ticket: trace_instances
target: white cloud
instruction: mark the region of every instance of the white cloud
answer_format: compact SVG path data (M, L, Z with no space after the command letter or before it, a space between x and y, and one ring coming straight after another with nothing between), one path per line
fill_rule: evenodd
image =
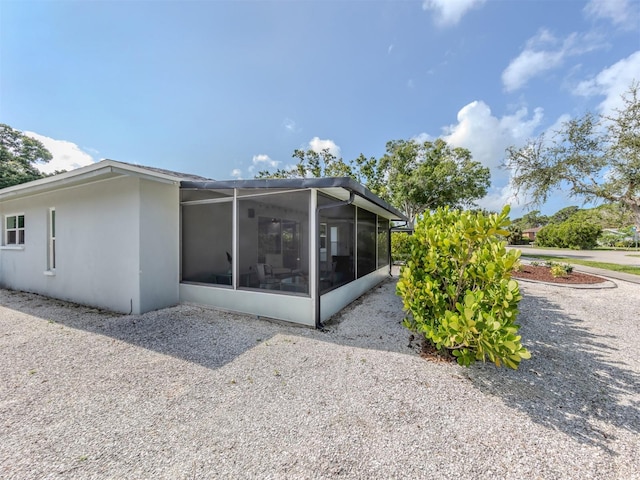
M253 155L252 161L253 165L258 166L266 166L275 168L279 165L280 161L273 160L266 154Z
M411 138L412 141L416 142L421 144L428 141L433 141L434 137L426 133L421 133Z
M264 154L260 154L252 156L252 163L248 169L249 173L253 173L257 170L275 168L277 168L281 162L271 159L268 155Z
M502 74L502 81L506 91L513 91L523 87L532 78L540 75L549 70L555 69L562 65L568 57L577 56L606 46L606 41L600 36L594 33L581 34L573 33L562 40L555 37L552 33L545 29L541 29L536 35L528 40L524 50L514 59L510 63Z
M500 211L504 205L509 204L516 206L524 202L523 198L517 198L513 189L510 184L510 171L502 167L506 148L510 146L521 146L525 144L526 140L532 137L536 129L541 124L543 117L543 109L535 108L531 114L526 107L519 108L515 113L498 117L493 115L489 106L482 101L474 101L461 108L457 116L457 123L443 128L442 138L448 142L451 146L467 148L472 153L473 159L490 168L492 185L484 198L477 202L479 206L495 211ZM424 141L434 139L430 135L423 133L413 138L418 141Z
M458 123L444 128L445 135L442 137L452 146L466 148L470 150L475 160L492 169L492 175L499 173L501 177L505 175L505 171L500 172L499 168L503 161L506 147L513 145L521 145L533 135L535 129L540 125L543 115L543 110L537 107L531 116L525 106L521 108L511 115L506 115L500 118L493 115L489 106L481 101L474 101L463 107L458 113L457 117Z
M284 127L287 131L294 132L298 131L297 126L295 121L289 118L285 118L283 122Z
M510 216L513 218L518 217L517 212L523 208L525 200L522 198L517 196L510 183L501 187L492 187L486 196L476 202L480 208L484 208L490 211L500 212L506 204L511 206L511 212Z
M563 54L560 52L538 52L530 50L524 50L517 58L512 61L502 74L502 81L507 91L513 91L518 89L525 85L529 79L542 73L547 70L557 67L563 61Z
M592 18L610 20L613 24L625 29L630 29L637 28L640 15L639 3L626 0L592 0L585 6L584 11L587 16Z
M233 169L231 172L231 176L234 178L238 179L242 179L242 170L240 169Z
M77 144L63 140L58 140L32 132L25 131L24 134L41 142L52 154L52 160L45 164L37 165L37 168L44 173L52 173L57 170L71 170L94 163L96 162L91 155L84 151Z
M591 79L580 82L574 90L574 94L588 97L593 96L604 96L605 98L599 105L600 114L608 115L612 114L616 109L620 109L622 105L621 95L626 92L633 81L640 81L640 49L629 56L604 69Z
M340 147L336 145L334 141L329 139L321 139L316 136L309 141L309 148L315 152L319 153L323 151L324 149L328 149L331 154L339 158L341 155L341 151Z
M457 24L466 13L473 8L478 7L485 3L486 0L424 0L422 6L423 10L434 10L437 14L437 22L441 25L445 26Z

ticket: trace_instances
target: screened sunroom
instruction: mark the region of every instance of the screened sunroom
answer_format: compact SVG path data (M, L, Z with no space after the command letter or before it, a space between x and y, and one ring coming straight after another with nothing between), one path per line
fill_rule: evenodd
M180 301L212 305L224 309L318 327L327 319L388 276L390 272L390 221L406 219L401 213L350 178L216 181L181 182L181 264Z

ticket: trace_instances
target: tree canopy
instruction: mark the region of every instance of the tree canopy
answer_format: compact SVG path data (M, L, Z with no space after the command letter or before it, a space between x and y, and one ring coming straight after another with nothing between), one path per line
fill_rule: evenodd
M326 149L320 152L295 150L293 156L299 160L294 168L259 172L256 178L294 178L344 176L351 177L365 185L368 189L404 212L412 224L419 215L428 210L433 210L441 206L460 207L472 206L474 201L484 196L490 183L490 170L472 159L471 151L463 148L451 148L442 138L431 142L418 143L412 140L398 140L387 142L385 155L378 159L374 157L367 158L362 154L353 161L346 162L332 154Z
M412 223L424 212L447 206L454 208L469 207L478 199L485 195L490 184L490 170L472 159L471 151L463 148L452 148L443 139L438 139L433 142L428 141L423 143L402 140L387 142L387 153L379 160L378 167L387 181L377 186L378 193L404 212Z
M590 112L580 117L566 121L549 142L543 135L531 140L521 148L511 147L507 148L506 165L513 170L512 182L516 189L530 194L534 204L544 203L552 191L568 187L571 196L579 197L586 201L601 200L620 203L632 212L636 224L640 226L640 105L638 95L639 85L635 81L622 97L623 107L609 116L597 116Z
M261 170L254 178L292 178L337 177L354 177L354 172L352 166L344 162L342 158L338 158L327 148L319 152L310 149L305 151L300 149L295 149L292 157L297 159L298 161L294 167L287 169L279 169L274 172L267 170Z
M541 227L547 225L549 222L549 217L541 214L540 210L533 210L526 213L521 218L517 218L512 221L512 224L522 229L523 230L533 228Z
M0 124L0 188L3 188L41 178L45 176L36 167L36 163L45 163L51 160L52 156L40 141L27 136L5 124Z

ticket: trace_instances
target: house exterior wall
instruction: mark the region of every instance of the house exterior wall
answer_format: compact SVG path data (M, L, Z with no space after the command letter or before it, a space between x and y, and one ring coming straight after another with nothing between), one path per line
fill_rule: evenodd
M140 311L145 312L177 304L179 300L179 219L180 211L178 186L141 179L140 184L140 241L139 246L140 256L139 284L140 292Z
M0 247L0 286L39 294L124 313L138 313L176 303L178 299L178 186L151 182L132 176L123 176L79 186L71 187L17 199L0 202L0 214L4 223L5 215L20 212L25 214L25 242L23 250ZM56 209L56 271L47 271L48 241L48 217L50 208Z

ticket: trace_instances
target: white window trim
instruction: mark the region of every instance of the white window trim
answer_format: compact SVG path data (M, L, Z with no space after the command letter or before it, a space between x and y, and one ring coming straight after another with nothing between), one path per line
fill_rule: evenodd
M4 215L3 228L3 249L13 250L20 250L24 249L24 243L8 243L8 235L9 231L16 231L16 242L20 241L19 240L19 233L21 229L25 234L25 240L26 238L26 227L24 226L21 228L18 227L18 217L22 216L23 218L24 225L26 225L26 216L24 212L19 213L13 213ZM12 217L16 217L16 227L11 229L7 229L7 219Z
M55 232L55 207L51 207L48 211L47 232L47 272L52 272L51 273L55 272L56 264L56 240L54 232Z

